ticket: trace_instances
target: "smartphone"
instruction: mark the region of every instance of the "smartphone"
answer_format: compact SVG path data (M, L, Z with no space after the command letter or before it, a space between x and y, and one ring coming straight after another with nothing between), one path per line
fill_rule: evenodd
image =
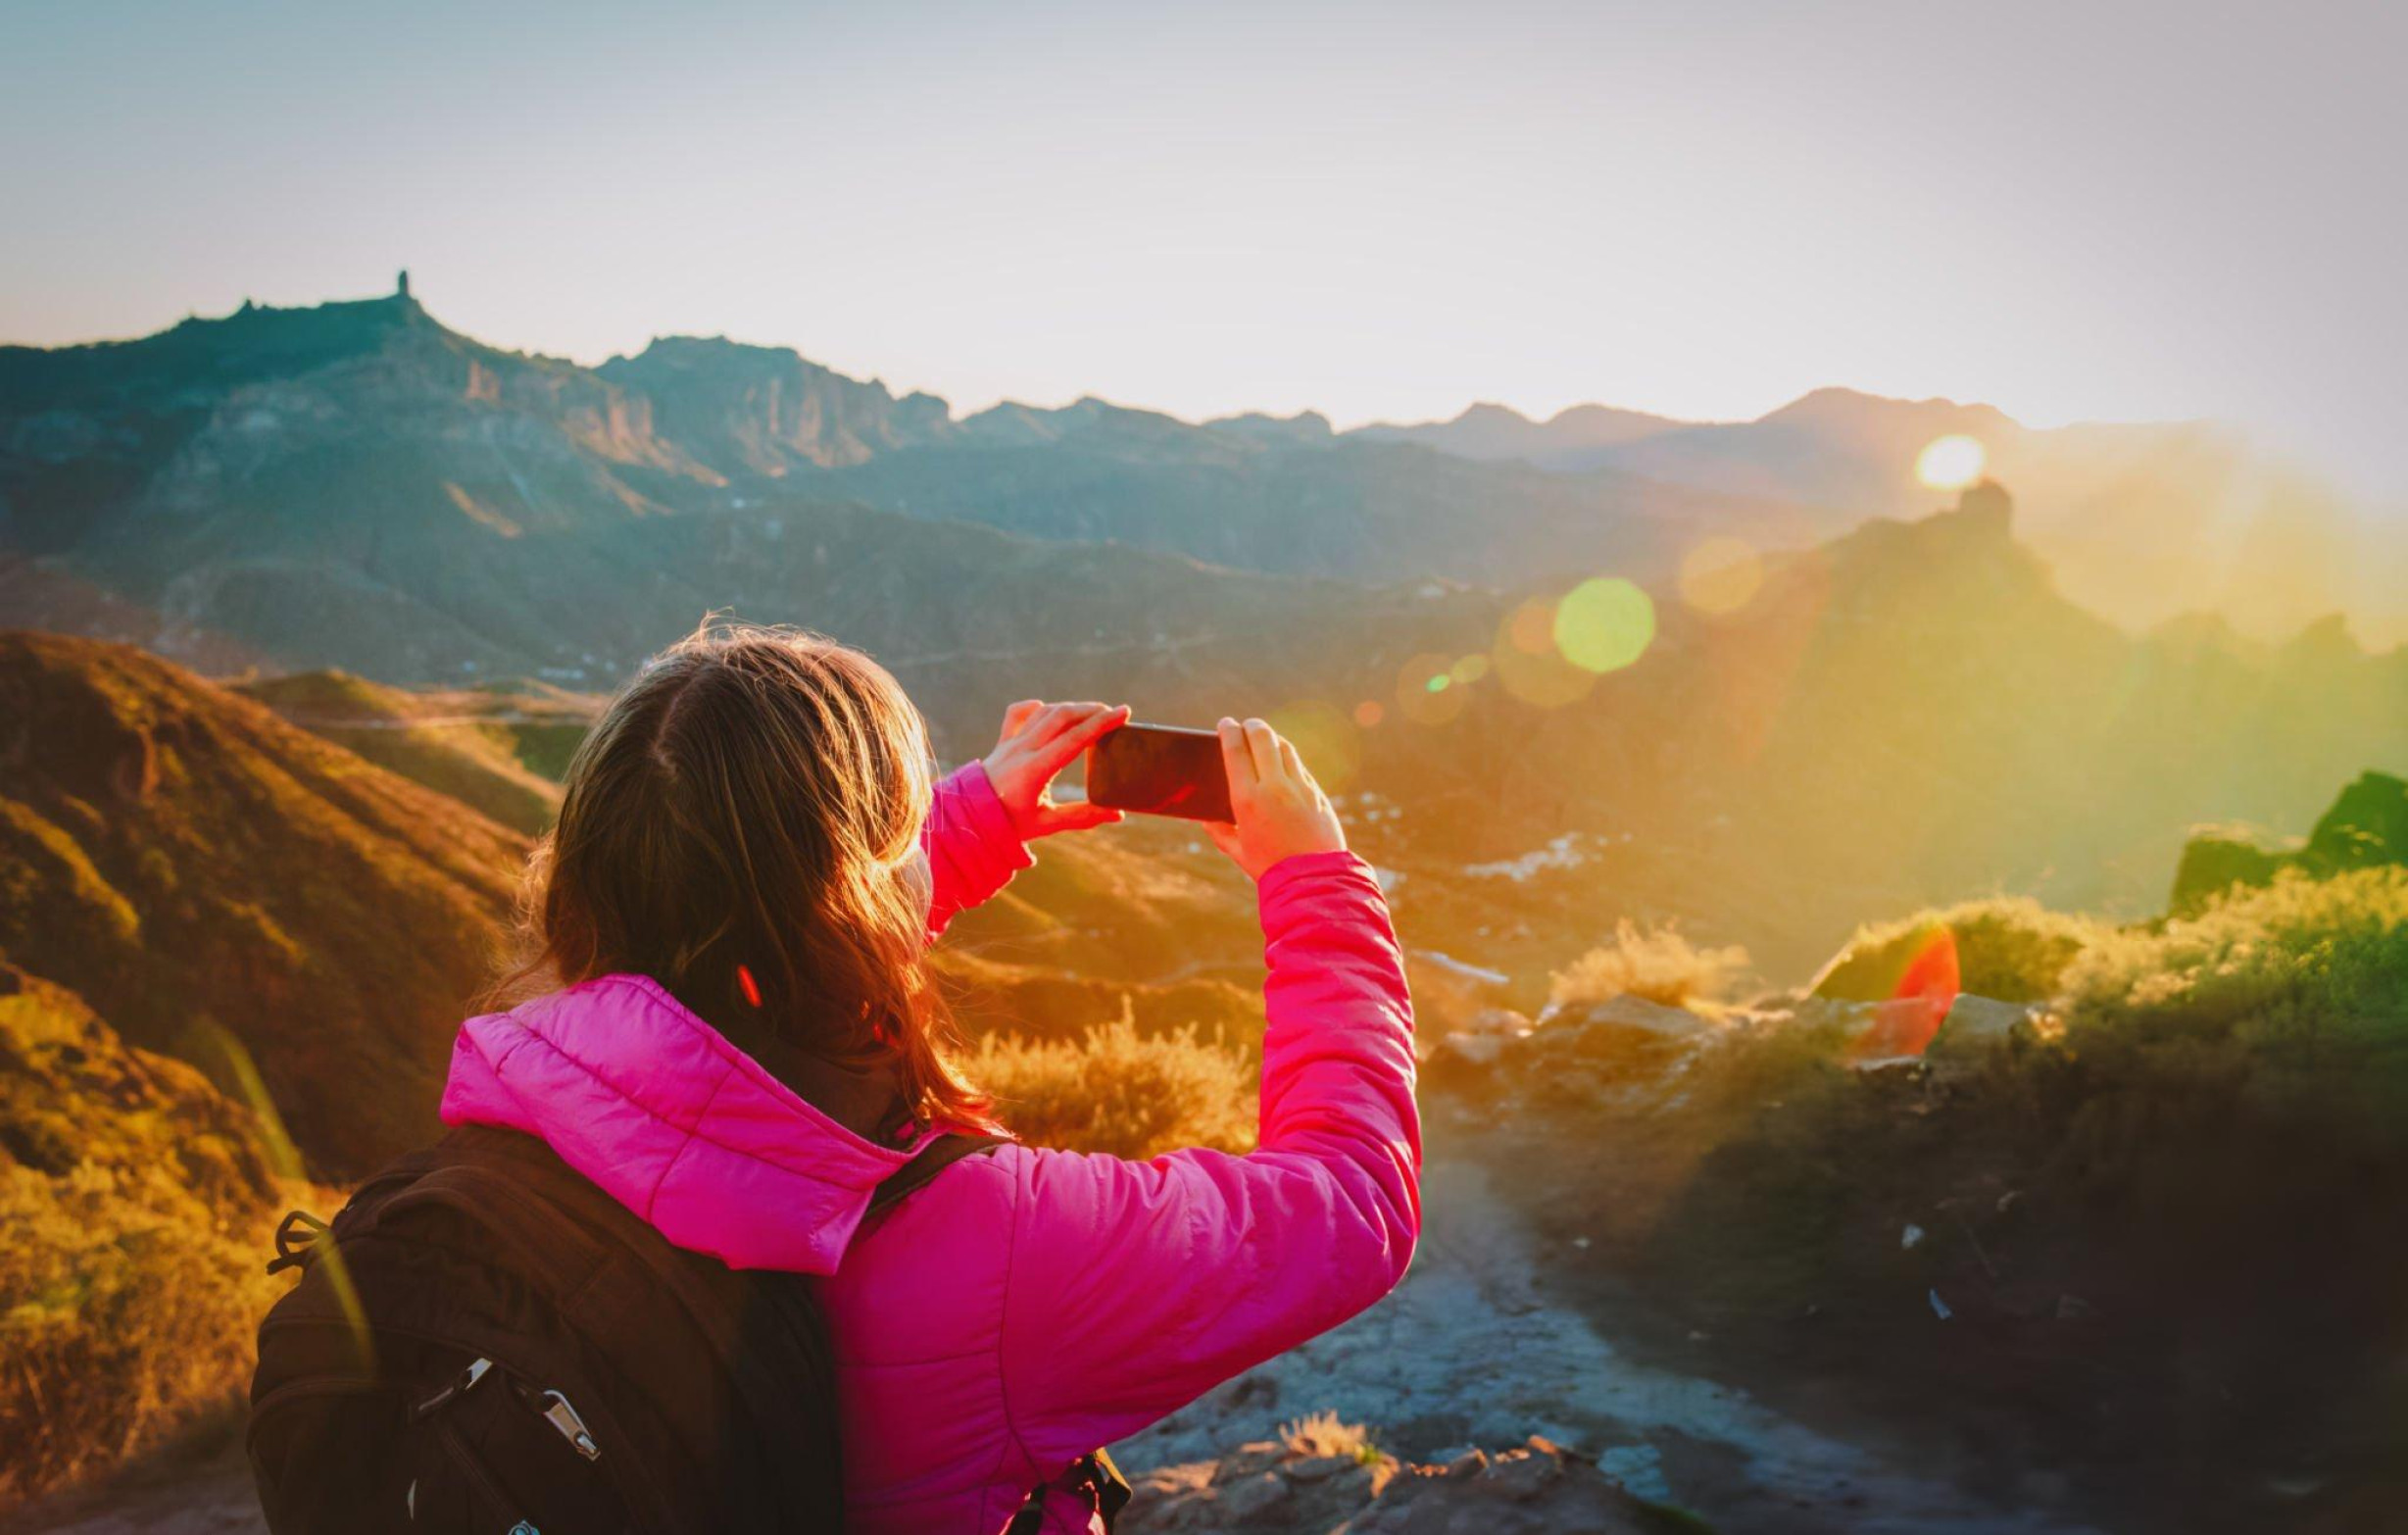
M1087 797L1096 805L1127 811L1209 821L1230 821L1233 817L1228 781L1219 735L1214 731L1129 722L1106 734L1088 749L1085 770Z

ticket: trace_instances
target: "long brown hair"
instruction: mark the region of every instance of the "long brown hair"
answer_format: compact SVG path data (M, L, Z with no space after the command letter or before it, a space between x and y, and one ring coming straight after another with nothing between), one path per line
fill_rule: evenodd
M954 1065L959 1036L926 966L924 909L899 867L913 852L929 805L931 763L925 722L892 676L864 654L801 630L711 621L653 659L608 709L570 761L558 820L531 858L522 923L530 957L495 989L504 998L616 972L649 974L709 1021L747 1018L789 1046L852 1069L888 1068L916 1118L986 1126L990 1106Z

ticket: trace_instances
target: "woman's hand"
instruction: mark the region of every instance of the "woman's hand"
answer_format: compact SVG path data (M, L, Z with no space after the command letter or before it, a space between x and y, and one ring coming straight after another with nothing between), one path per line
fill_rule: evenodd
M1049 792L1054 779L1095 740L1128 720L1129 708L1092 703L1047 703L1028 699L1009 706L1005 715L997 746L983 760L987 774L1014 828L1024 842L1055 833L1083 829L1122 819L1122 813L1086 803L1055 804Z
M1270 867L1290 856L1346 849L1345 833L1334 809L1290 743L1259 718L1237 721L1223 718L1218 726L1235 822L1207 825L1214 842L1253 878L1259 880Z

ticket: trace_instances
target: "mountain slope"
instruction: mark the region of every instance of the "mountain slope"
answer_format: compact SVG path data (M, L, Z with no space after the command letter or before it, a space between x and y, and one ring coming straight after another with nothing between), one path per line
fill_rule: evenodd
M1813 551L1770 563L1755 597L1729 615L1705 616L1659 592L1655 639L1641 660L1553 708L1533 707L1481 680L1437 729L1366 736L1364 778L1407 807L1402 829L1423 851L1481 861L1511 859L1565 833L1594 840L1504 882L1594 896L1643 916L1685 917L1709 936L1744 940L1770 973L1803 972L1858 919L2000 891L2037 894L2062 905L2152 910L2190 824L2229 817L2303 831L2322 809L2330 783L2367 768L2408 765L2408 649L2370 657L2338 627L2320 627L2280 648L2217 643L2197 629L2135 639L2065 598L2045 563L2014 539L2002 492L1972 491L1957 510L1912 522L1876 521Z
M234 684L234 691L262 702L289 721L358 753L367 760L462 802L492 820L530 836L542 832L555 817L561 797L556 775L600 710L600 699L552 690L410 692L338 671L316 671Z
M323 1177L354 1175L427 1135L454 1026L487 973L506 923L524 841L448 799L400 778L153 658L125 648L42 634L0 632L0 947L82 995L131 1042L221 1067L229 1042L255 1066L296 1144Z

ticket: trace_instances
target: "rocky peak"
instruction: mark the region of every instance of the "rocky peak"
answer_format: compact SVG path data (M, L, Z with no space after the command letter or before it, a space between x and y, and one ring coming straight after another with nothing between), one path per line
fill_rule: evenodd
M955 433L949 405L937 396L917 392L898 400L881 381L857 379L806 359L792 348L756 346L718 337L670 336L658 338L637 356L613 358L596 371L602 377L650 399L658 430L718 472L779 475L804 467L835 468L863 462L881 453L942 441Z

